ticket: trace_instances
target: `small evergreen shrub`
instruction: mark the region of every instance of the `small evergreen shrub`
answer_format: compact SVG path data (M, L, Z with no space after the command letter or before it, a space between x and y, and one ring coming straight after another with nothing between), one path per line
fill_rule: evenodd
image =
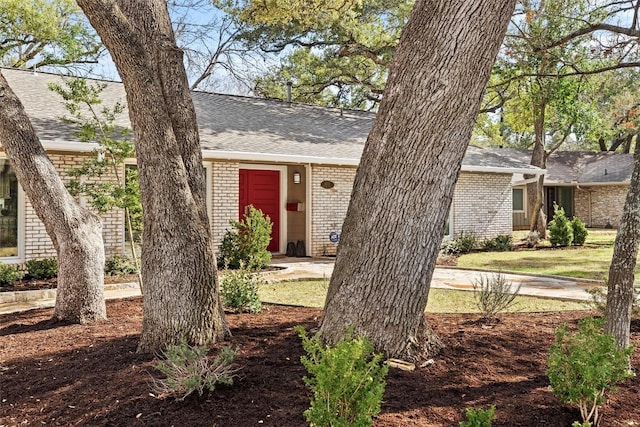
M510 251L513 249L512 236L510 235L499 235L492 239L488 239L483 242L483 248L488 251Z
M313 392L310 408L304 412L305 419L313 426L371 426L374 418L379 414L381 402L386 384L384 379L388 372L388 365L382 363L383 355L374 353L372 344L364 337L353 337L353 330L349 331L346 337L334 347L324 345L319 335L309 338L303 328L299 326L295 329L300 335L306 355L301 357L301 361L311 376L302 378L306 385L312 388Z
M580 246L584 245L588 234L588 231L584 223L577 217L573 217L571 223L573 235L573 245Z
M607 391L613 391L616 384L631 375L629 371L629 358L633 348L619 349L616 344L614 337L601 331L604 319L587 318L580 321L578 331L574 334L570 333L566 324L559 326L555 331L556 339L550 349L547 361L548 366L547 373L554 395L564 403L579 407L583 423L592 422L594 426L598 426L600 421L599 406L605 401L604 396Z
M229 268L236 269L242 264L251 269L260 269L266 267L269 263L271 259L271 253L267 250L271 237L272 223L269 217L264 215L261 210L257 209L250 205L248 212L241 221L231 220L230 222L232 229L227 231L220 246L220 254L221 266L225 266Z
M554 203L554 218L548 225L551 246L569 246L573 241L573 229L571 223L566 217L564 209Z
M30 279L41 280L51 279L52 278L57 277L58 267L58 263L56 258L44 258L46 259L34 260L30 260L26 262L27 271L26 278Z
M221 279L220 290L224 305L229 308L235 309L239 312L248 312L256 314L261 311L262 305L258 293L258 287L265 282L258 274L253 273L242 265L238 270L226 270Z
M591 423L587 421L583 422L575 421L572 425L571 427L593 427L592 423Z
M227 347L222 348L217 356L211 361L207 356L207 348L203 346L190 346L185 343L177 345L170 345L162 354L164 359L155 366L167 378L154 380L153 391L157 398L175 397L179 401L196 392L201 396L207 391L213 391L218 385L232 385L237 370L231 366L235 356L235 351Z
M460 427L491 427L493 419L495 421L495 406L492 405L489 409L478 409L468 408L466 411L466 420L459 423Z
M586 290L591 296L589 304L594 310L598 311L600 315L604 316L605 314L607 297L607 285L605 281L605 287L597 286L593 287ZM633 291L632 314L634 318L640 317L640 287L634 287Z
M16 266L3 263L0 260L0 287L6 286L10 286L24 277L24 273L19 270Z
M490 277L487 275L482 275L473 281L474 297L477 307L482 314L484 319L489 320L494 319L498 313L505 310L511 306L514 300L519 293L521 285L518 285L516 289L512 291L510 282L508 282L503 274L499 272Z
M476 234L471 231L466 232L462 232L457 239L457 244L459 248L460 253L468 253L472 251L478 247L478 238Z
M134 261L130 258L125 256L115 255L114 256L108 257L105 262L105 274L108 276L116 276L129 274L133 274L137 273L136 267Z

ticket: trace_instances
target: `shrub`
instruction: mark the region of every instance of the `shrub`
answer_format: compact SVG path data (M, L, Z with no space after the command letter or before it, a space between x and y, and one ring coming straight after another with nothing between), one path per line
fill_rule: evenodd
M263 279L257 274L253 273L243 266L237 270L226 270L221 279L220 291L225 306L241 312L259 313L262 307L258 292L259 286L263 283Z
M478 238L476 234L470 230L466 232L462 232L457 239L457 244L459 248L459 253L468 253L472 251L478 247Z
M27 272L26 277L29 279L37 279L35 280L49 279L57 277L58 263L56 258L44 258L46 259L34 260L30 260L26 262Z
M217 356L211 361L207 356L207 348L203 346L190 346L183 342L178 345L170 345L163 353L164 361L157 363L156 368L167 378L154 380L153 391L158 398L174 397L178 400L183 400L188 396L197 391L200 397L206 391L212 391L219 385L232 385L236 370L231 365L235 357L235 351L227 347L222 348Z
M460 427L491 427L492 422L495 418L495 406L492 405L489 409L478 409L468 408L466 411L466 421L461 422L459 423Z
M272 229L272 223L269 217L264 215L261 210L257 209L250 205L249 210L240 221L231 220L230 222L232 229L227 231L220 246L220 255L221 265L234 269L240 268L241 263L251 269L261 269L268 265L271 259L271 253L266 249L270 241L270 236Z
M633 348L618 349L614 338L602 331L603 319L586 318L580 322L578 331L574 334L569 333L567 325L563 324L556 329L556 339L549 352L547 374L549 378L554 395L564 403L577 406L580 410L583 422L590 422L593 418L593 425L598 426L600 419L598 408L604 401L604 395L607 390L613 390L615 384L623 380L629 376L629 357Z
M319 426L372 426L373 418L379 414L381 402L386 384L384 380L388 372L388 366L382 363L383 355L374 353L372 344L364 337L353 338L353 330L349 330L346 337L333 347L323 345L319 334L310 339L303 328L299 326L295 328L302 340L303 347L307 354L301 357L301 361L311 376L303 378L305 384L314 390L310 408L304 412L305 419L312 425Z
M483 242L483 246L485 250L490 251L511 251L513 248L512 239L512 235L499 235L492 239L488 239Z
M603 316L605 315L607 296L607 287L596 286L586 290L591 296L591 300L589 301L589 305ZM634 287L633 293L632 312L632 317L640 317L640 288Z
M125 256L115 255L114 256L108 257L105 262L105 274L108 276L115 276L129 274L133 274L138 273L134 261L130 258Z
M588 234L588 231L584 223L577 217L573 217L571 223L573 235L573 245L580 246L585 244L586 238Z
M473 281L474 295L476 305L481 312L485 320L494 319L497 313L510 307L521 289L519 284L516 289L512 291L511 283L507 281L504 275L501 272L493 274L490 278L488 275L482 275Z
M5 264L0 261L0 287L5 286L9 286L13 284L17 281L22 279L24 277L24 273L19 270L16 266L12 265Z
M573 240L573 231L571 223L566 217L564 209L554 203L554 219L550 221L548 226L550 237L550 242L552 246L567 246L571 244Z

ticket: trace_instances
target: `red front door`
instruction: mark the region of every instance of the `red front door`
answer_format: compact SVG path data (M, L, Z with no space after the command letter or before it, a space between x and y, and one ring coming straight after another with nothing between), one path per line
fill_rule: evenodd
M256 208L261 210L265 215L269 216L273 224L270 243L267 249L272 252L276 252L280 250L279 234L280 210L280 171L275 170L239 169L239 218L243 218L246 206L252 205Z

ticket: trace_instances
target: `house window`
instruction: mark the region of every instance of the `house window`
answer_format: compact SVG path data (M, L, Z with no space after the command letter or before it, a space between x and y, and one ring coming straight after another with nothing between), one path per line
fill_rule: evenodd
M0 257L16 257L19 255L18 246L18 229L19 217L18 213L19 201L19 191L18 182L14 171L7 159L0 159Z
M514 188L512 189L513 197L512 195L513 207L513 211L520 211L520 212L524 211L524 189L522 188Z

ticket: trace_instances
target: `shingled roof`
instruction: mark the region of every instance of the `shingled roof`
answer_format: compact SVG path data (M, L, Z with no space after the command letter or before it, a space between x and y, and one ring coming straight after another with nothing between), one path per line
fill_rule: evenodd
M365 142L375 117L374 113L323 107L257 98L226 95L194 91L193 99L197 114L204 157L211 159L251 160L357 165ZM21 100L43 144L50 149L76 151L81 149L80 142L74 135L72 126L61 121L66 114L60 96L48 89L48 82L62 83L62 76L51 74L3 68L2 73ZM463 161L462 170L510 173L540 173L540 169L531 166L526 162L507 158L477 147L470 147ZM105 105L110 106L119 101L125 104L126 98L122 83L97 81L106 84L101 97ZM126 113L117 120L120 126L131 127Z
M634 163L632 154L627 154L611 152L565 151L557 151L548 156L545 178L545 185L567 186L580 185L601 185L628 184L632 175ZM522 149L492 149L491 152L511 160L525 162L531 162L531 151Z

